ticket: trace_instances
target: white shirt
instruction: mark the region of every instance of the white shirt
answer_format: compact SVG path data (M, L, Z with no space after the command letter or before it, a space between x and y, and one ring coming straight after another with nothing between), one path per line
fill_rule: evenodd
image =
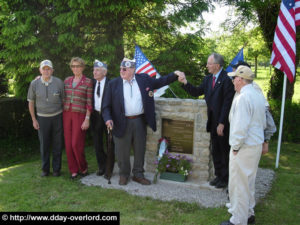
M264 130L266 126L265 103L264 97L257 92L251 83L241 88L240 92L235 97L233 101L229 115L230 128L230 132L229 143L232 147L234 149L238 150L242 145L252 146L262 144L264 141Z
M131 81L124 80L123 78L123 88L124 102L125 112L125 116L134 116L139 115L144 113L144 111L141 93L139 87L135 78L135 75Z
M102 96L103 98L104 87L106 79L106 77L105 77L99 82L98 80L95 86L94 93L94 109L100 112L101 112ZM100 97L98 97L97 93L97 89L100 82Z

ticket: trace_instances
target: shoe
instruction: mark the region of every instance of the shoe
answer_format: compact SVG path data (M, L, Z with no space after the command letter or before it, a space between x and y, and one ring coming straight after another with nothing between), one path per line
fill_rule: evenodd
M73 180L77 178L78 177L78 173L73 173L70 178Z
M219 225L235 225L229 221L224 221Z
M119 183L119 185L127 185L128 182L128 178L123 176L120 176Z
M215 186L220 180L219 176L218 178L217 176L215 179L209 182L209 183L211 186Z
M256 216L252 215L248 218L248 222L246 223L251 224L255 224L255 217Z
M41 177L49 176L49 172L45 171L43 171L41 175Z
M227 182L223 181L219 181L215 186L215 188L219 188L217 189L222 188L228 187L226 186L228 185Z
M231 209L231 203L229 202L224 205L229 209L230 207Z
M100 176L104 175L105 171L103 168L102 170L98 170L96 173L97 176Z
M86 176L90 173L88 173L88 169L87 169L80 174L83 178L84 177Z
M61 175L60 172L53 172L53 176L55 177L59 177Z
M133 176L132 180L139 183L143 185L150 185L151 183L148 179L144 178L141 178Z

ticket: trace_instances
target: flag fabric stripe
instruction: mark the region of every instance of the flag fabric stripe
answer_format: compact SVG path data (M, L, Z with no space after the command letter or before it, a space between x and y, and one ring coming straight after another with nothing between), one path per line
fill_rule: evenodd
M275 67L283 71L286 75L291 83L294 81L295 71L296 47L296 26L300 24L300 0L282 0L278 17L274 36L273 49L270 63Z

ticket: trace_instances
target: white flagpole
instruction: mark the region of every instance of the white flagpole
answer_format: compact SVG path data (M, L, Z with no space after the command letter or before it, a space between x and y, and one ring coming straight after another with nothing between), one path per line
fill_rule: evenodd
M287 77L285 73L284 76L284 80L283 87L282 100L281 109L280 126L278 140L277 150L276 163L276 168L278 168L280 154L280 150L282 135L283 120L284 116L285 100L286 95L286 91Z

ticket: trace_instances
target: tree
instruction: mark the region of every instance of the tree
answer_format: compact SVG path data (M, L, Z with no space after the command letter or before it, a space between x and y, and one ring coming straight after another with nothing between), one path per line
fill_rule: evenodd
M241 14L240 20L248 21L251 20L255 20L259 23L263 33L264 38L267 44L268 48L271 53L272 50L272 45L274 37L274 33L277 22L278 12L279 12L281 0L266 0L262 1L260 0L240 1L228 0L224 0L225 3L235 5L238 9ZM283 76L283 72L277 69L274 69L274 72L271 77L270 82L270 89L268 93L268 97L274 99L281 99L282 92ZM287 85L287 89L286 98L291 100L294 93L294 81L292 84L288 82ZM300 52L300 45L299 40L300 34L298 31L297 34L296 52ZM299 53L296 57L296 69L299 63ZM295 80L296 82L296 74L295 76ZM296 29L299 31L299 28Z
M3 71L9 78L13 78L16 83L16 95L25 97L29 83L38 73L38 66L40 61L46 58L51 59L54 64L56 76L63 78L71 74L68 64L72 56L79 56L85 59L88 63L85 73L91 73L91 66L95 57L109 64L109 72L117 76L120 62L125 55L132 54L134 42L139 42L139 38L135 34L140 33L151 36L154 44L149 54L158 57L164 50L173 48L168 42L170 35L181 38L175 28L183 25L187 22L194 21L203 11L208 9L209 0L205 1L153 0L149 1L143 0L120 1L114 0L110 1L68 0L63 1L59 0L30 0L24 1L14 0L8 1L0 0L0 13L1 32L0 43L4 49L0 53L0 57L3 61ZM163 14L167 9L171 9L168 14ZM170 43L178 44L177 40Z

